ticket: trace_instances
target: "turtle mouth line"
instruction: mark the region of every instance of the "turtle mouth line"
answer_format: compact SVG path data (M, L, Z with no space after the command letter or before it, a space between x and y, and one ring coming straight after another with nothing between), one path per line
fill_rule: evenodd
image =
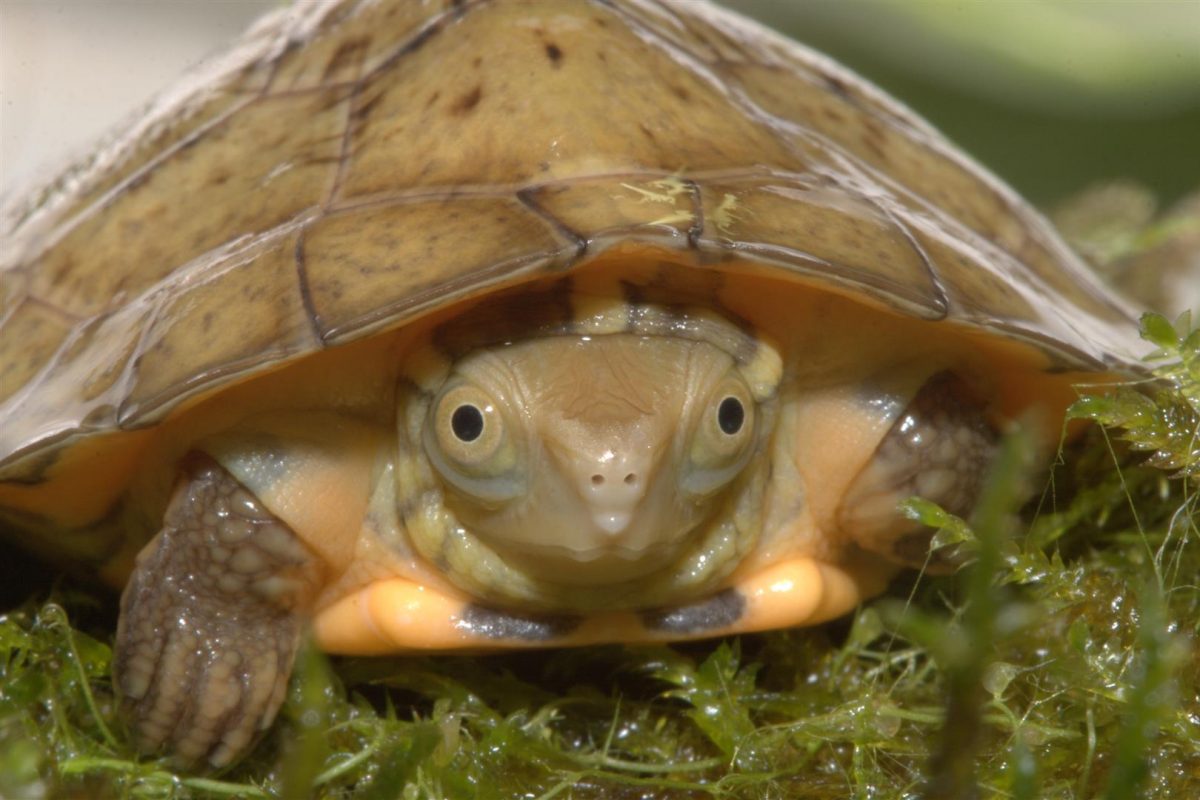
M615 544L610 544L584 549L548 544L510 543L506 544L506 549L519 552L523 555L558 560L568 560L584 564L593 563L608 560L617 560L632 563L640 562L650 558L667 554L671 548L664 544L653 545L642 547L628 547Z

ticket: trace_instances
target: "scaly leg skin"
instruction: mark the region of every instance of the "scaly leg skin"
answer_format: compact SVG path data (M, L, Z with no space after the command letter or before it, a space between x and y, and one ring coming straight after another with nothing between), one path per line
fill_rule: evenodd
M141 750L148 753L166 747L180 764L193 765L205 758L213 767L225 766L248 750L258 734L270 725L283 699L306 611L320 584L322 566L295 534L209 456L194 453L185 460L182 476L166 512L162 530L142 552L122 597L114 660L114 676Z

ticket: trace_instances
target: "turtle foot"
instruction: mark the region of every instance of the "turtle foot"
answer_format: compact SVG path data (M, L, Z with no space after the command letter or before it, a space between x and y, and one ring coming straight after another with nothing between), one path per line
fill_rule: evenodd
M283 699L300 635L303 614L319 580L320 565L294 533L211 458L194 453L185 461L184 474L168 506L162 530L142 552L122 597L114 660L114 676L141 750L151 752L166 748L178 762L190 765L205 760L214 767L223 767L248 750L258 734L270 725Z

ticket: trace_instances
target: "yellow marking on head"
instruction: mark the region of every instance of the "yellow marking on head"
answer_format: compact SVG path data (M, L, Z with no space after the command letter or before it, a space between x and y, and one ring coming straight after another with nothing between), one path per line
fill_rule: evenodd
M576 292L571 295L571 305L576 328L581 335L599 335L622 332L629 326L631 318L631 307L619 294L605 296L588 293Z
M404 373L425 391L430 392L435 390L452 368L452 361L427 340L414 347L405 357L403 364Z
M782 379L783 373L783 359L779 348L773 339L758 331L756 337L758 344L752 360L741 368L742 374L757 400L761 400L774 394Z
M403 450L397 453L395 460L395 474L398 485L409 487L420 487L428 485L427 471L418 455L414 452Z

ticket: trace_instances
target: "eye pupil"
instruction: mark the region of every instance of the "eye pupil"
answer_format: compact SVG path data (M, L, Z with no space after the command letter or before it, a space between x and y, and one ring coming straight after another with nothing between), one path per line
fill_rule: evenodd
M742 429L745 418L745 410L741 401L735 397L727 396L721 402L717 411L717 421L720 428L726 435L734 435Z
M462 442L472 442L478 439L482 434L484 426L484 420L483 415L479 408L470 404L464 404L457 407L451 417L451 428L454 434Z

